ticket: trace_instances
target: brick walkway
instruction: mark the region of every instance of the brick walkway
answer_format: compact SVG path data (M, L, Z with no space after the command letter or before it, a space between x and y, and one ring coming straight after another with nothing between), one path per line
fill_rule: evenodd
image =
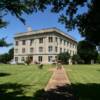
M57 69L57 67L54 71L53 74L46 87L45 86L45 91L48 91L52 89L55 89L59 86L63 86L67 84L70 85L70 82L63 67L61 69Z
M54 71L53 74L46 87L45 88L45 92L43 96L43 100L75 100L72 90L70 82L67 75L66 74L66 73L63 67L61 69L57 69L57 67Z

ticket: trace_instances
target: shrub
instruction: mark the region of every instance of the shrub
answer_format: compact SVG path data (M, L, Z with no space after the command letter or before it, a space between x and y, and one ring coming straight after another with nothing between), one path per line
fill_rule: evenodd
M28 56L25 62L27 65L31 65L30 64L32 61L32 57L30 56Z
M67 52L63 52L59 54L58 55L58 60L62 61L60 62L64 64L68 64L68 61L70 57L70 54Z

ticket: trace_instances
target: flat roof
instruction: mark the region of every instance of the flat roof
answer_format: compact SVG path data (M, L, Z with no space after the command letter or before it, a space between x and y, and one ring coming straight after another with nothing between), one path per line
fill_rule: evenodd
M33 35L38 34L49 32L56 32L74 41L77 42L75 38L66 33L65 33L59 29L55 27L51 28L47 28L38 30L34 30L26 32L19 33L15 34L14 38L25 36ZM27 35L27 33L28 33L28 34Z

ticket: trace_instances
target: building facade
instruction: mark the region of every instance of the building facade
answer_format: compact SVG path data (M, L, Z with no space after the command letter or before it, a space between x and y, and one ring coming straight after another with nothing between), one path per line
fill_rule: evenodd
M33 32L30 28L28 32L23 33L19 33L15 35L14 40L15 40L14 45L14 58L15 62L19 63L23 63L27 58L29 56L31 57L32 61L32 63L40 62L41 63L52 63L57 59L57 55L61 52L68 52L71 56L77 53L77 41L75 39L56 28L49 28L47 29L43 29L34 31Z

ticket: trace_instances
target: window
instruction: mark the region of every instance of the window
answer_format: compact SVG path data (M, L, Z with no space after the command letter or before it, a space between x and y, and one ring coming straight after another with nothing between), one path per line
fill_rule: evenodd
M55 39L56 43L58 40L58 38L56 36Z
M30 53L33 53L33 50L35 49L31 48L30 49Z
M49 42L53 42L53 37L49 37Z
M17 46L18 45L18 41L15 41L15 45Z
M57 56L55 56L55 60L57 60Z
M69 46L69 41L67 41L67 45Z
M62 39L60 39L60 44L62 44Z
M66 45L66 40L64 40L64 45Z
M39 43L43 43L43 38L39 38Z
M22 48L22 53L25 53L25 48Z
M48 56L48 62L51 62L52 60L52 56Z
M64 49L64 52L66 52L66 49Z
M15 62L18 62L18 57L15 57Z
M23 57L21 57L21 61L25 61L25 58Z
M43 52L43 47L39 47L39 52Z
M72 52L70 49L70 54L71 56Z
M18 49L15 49L15 53L18 53Z
M25 45L26 43L26 41L24 40L22 40L22 45Z
M55 46L55 52L59 51L58 50L57 46L56 48Z
M52 52L53 51L53 47L51 46L48 47L48 52Z
M38 59L39 62L42 62L42 56L39 56Z
M62 48L60 48L60 54L62 52Z
M33 44L34 40L32 38L30 41L30 46Z

